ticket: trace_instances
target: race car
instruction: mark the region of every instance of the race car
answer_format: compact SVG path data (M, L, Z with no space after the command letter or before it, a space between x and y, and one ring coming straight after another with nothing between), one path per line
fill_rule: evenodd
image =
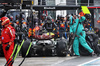
M41 35L33 35L34 39L33 39L31 48L28 55L29 57L34 56L66 56L67 54L67 44L66 39L61 39L54 41L53 37L54 39L54 33L44 33ZM25 41L22 47L22 57L24 57L28 48L29 45L31 41L29 39Z

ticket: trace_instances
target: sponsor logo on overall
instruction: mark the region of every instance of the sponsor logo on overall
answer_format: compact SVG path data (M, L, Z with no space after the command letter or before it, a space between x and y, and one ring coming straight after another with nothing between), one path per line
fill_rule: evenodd
M7 33L6 30L5 33Z
M4 38L5 37L2 37L2 41Z

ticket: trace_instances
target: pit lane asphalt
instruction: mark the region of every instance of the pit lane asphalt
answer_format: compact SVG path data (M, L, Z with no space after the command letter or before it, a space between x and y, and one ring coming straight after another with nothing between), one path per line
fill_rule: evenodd
M24 66L100 66L100 57L95 57L85 56L77 57L73 56L75 57L34 57L26 58L23 64L21 65ZM13 65L14 66L19 66L17 65L21 62L23 58L21 57L17 57ZM0 66L5 66L3 65L7 62L6 61L4 57L0 57Z

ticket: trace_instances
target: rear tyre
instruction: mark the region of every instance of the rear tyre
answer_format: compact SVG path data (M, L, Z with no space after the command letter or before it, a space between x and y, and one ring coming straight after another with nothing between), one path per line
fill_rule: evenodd
M64 41L61 40L57 42L56 50L57 56L65 57L67 53L66 50L67 49L66 44Z
M94 44L94 51L96 54L100 54L100 44L98 44L98 39L95 40L93 46Z
M90 56L92 54L80 44L79 45L79 51L81 56ZM90 47L92 47L90 42L88 40L87 43Z
M22 48L22 52L21 50L22 54L22 57L25 57L27 51L30 44L30 41L28 40L26 40L23 45ZM31 57L31 47L30 50L27 56L27 57Z

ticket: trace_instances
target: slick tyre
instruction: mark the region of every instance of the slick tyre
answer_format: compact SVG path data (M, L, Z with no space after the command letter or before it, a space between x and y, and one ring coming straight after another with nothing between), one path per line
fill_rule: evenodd
M94 51L96 54L100 54L100 44L98 44L98 39L95 40L93 46L94 44Z
M28 40L26 40L23 45L21 50L22 54L22 57L25 57L27 51L30 44L30 41ZM27 57L31 57L31 48L27 56Z
M67 53L66 52L67 46L66 48L66 43L63 41L61 40L57 42L56 49L57 56L64 57L65 57Z
M79 52L81 56L90 56L92 54L80 44L79 45ZM87 43L90 47L92 47L90 42L88 40Z

